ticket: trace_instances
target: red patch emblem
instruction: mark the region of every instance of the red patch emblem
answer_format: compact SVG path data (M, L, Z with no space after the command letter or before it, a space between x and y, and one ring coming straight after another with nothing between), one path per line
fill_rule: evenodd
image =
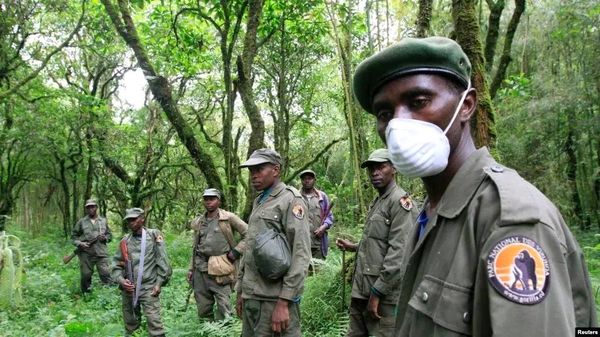
M412 201L408 195L407 195L400 198L400 203L403 208L407 211L409 211L411 210L413 206L413 202Z
M531 305L539 303L546 297L548 288L550 283L550 271L548 259L542 247L536 242L524 236L510 236L499 241L490 251L487 258L487 269L488 279L491 284L500 295L515 303Z

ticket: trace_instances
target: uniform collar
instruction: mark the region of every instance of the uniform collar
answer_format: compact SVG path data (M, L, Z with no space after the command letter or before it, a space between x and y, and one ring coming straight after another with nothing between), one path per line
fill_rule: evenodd
M383 194L379 196L378 195L378 199L385 199L396 189L397 185L394 179L385 187L385 190Z
M274 197L275 197L285 189L286 185L281 181L280 181L276 184L275 184L263 191L259 195L257 200L261 200L260 199L265 191L269 191L270 188L270 191L269 196Z
M458 171L451 181L443 195L437 208L437 213L446 218L454 218L464 209L486 176L483 168L496 162L491 156L487 148L483 147L472 153Z

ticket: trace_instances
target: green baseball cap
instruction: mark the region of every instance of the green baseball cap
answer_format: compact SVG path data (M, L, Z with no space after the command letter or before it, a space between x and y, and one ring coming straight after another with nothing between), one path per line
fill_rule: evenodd
M250 156L247 161L241 164L240 167L248 167L260 165L265 163L269 163L282 166L282 158L278 152L271 149L266 148L262 148L254 151Z
M124 218L124 220L135 218L139 218L138 217L143 215L144 214L144 210L140 208L131 208L126 210L126 214Z
M305 174L309 174L313 176L314 177L316 177L316 175L314 171L309 169L305 170L304 169L301 173L300 171L299 177L302 178L302 176L307 175Z
M382 149L377 149L375 150L370 154L368 159L361 164L361 168L365 168L369 166L373 163L377 163L390 162L390 158L388 150L385 148L380 148Z
M372 100L377 91L385 84L401 76L418 73L435 73L445 75L467 87L471 76L471 63L459 44L449 38L441 37L430 37L426 38L405 38L362 61L356 69L353 80L353 89L355 97L366 112L372 113Z
M217 197L219 200L221 196L219 190L215 188L206 188L203 193L203 197Z

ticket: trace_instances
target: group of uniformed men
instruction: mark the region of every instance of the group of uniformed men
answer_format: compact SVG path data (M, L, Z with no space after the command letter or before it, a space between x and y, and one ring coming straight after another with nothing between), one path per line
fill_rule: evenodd
M472 68L469 59L457 43L444 37L417 38L406 38L364 60L357 68L353 81L354 94L362 107L376 118L377 131L388 148L375 150L363 164L378 195L370 206L360 242L336 239L338 248L357 252L352 285L348 336L572 336L576 327L597 326L595 306L583 253L555 206L539 191L512 170L497 163L485 148L476 149L471 135L470 120L477 107L477 93L471 85ZM299 304L311 257L326 258L328 246L327 231L333 225L332 204L325 193L315 188L316 173L310 170L301 172L302 191L281 182L282 159L276 151L259 148L240 166L249 168L252 186L258 191L248 223L220 207L220 191L210 188L203 192L205 213L193 220L194 243L188 278L193 286L199 317L212 317L216 301L216 320L231 315L230 296L234 284L237 295L236 311L243 321L242 336L301 336ZM118 250L111 276L123 288L123 313L128 334L139 326L140 303L148 319L149 333L154 336L164 335L159 313L160 285L171 276L161 233L143 228L143 209L127 209L126 219L132 232L125 240L129 256ZM95 263L104 281L108 279L105 244L111 237L106 221L96 215L95 201L86 202L87 215L74 229L74 241L81 249L82 291L89 290L91 271ZM395 180L396 173L421 178L428 195L419 207ZM132 278L127 278L126 265L133 260ZM280 254L265 262L263 255L275 251ZM284 265L283 272L274 276L271 271ZM239 233L237 243L232 231Z

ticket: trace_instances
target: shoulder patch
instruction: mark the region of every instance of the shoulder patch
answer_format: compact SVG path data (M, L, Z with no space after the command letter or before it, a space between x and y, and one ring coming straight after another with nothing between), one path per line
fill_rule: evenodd
M532 305L542 302L548 293L551 273L547 256L541 246L533 240L524 236L515 235L504 238L496 243L489 252L487 258L487 270L488 280L495 290L503 297L517 304Z
M299 203L297 203L293 206L292 211L293 215L300 220L304 218L304 214L305 212L304 207Z
M413 207L413 203L411 199L408 195L406 195L400 198L400 204L406 211L410 211Z

